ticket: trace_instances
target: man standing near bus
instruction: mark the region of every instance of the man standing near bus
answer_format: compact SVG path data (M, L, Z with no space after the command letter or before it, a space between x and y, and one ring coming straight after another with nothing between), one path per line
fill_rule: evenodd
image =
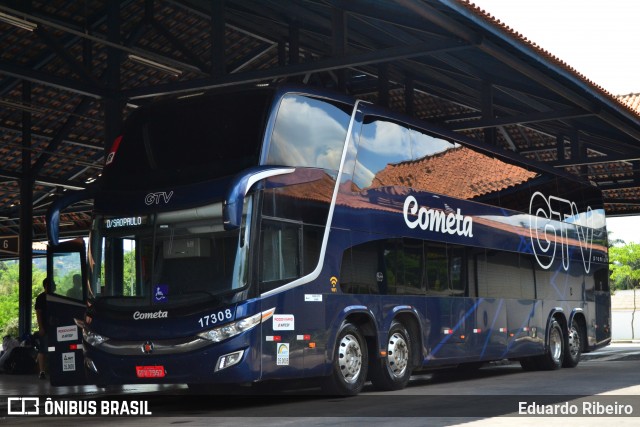
M43 280L43 292L37 296L35 304L35 309L38 326L38 339L39 339L37 360L40 373L39 374L39 379L46 379L45 369L46 371L46 361L47 341L46 336L47 326L46 303L46 296L50 291L50 281L48 277Z

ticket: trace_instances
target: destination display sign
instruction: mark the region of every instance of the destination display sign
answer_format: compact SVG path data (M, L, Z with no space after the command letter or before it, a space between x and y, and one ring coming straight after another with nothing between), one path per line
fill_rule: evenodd
M149 223L149 216L128 216L126 217L105 218L103 221L103 226L107 229L129 228L143 226Z

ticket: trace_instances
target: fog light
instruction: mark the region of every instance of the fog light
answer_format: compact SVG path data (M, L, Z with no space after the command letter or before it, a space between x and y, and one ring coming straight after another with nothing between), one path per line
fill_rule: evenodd
M219 371L234 365L240 362L244 353L244 350L240 350L235 352L224 355L219 358L216 365L215 372Z

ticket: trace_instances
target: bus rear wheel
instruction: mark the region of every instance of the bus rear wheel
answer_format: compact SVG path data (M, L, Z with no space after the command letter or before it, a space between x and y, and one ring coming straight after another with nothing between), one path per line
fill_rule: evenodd
M571 323L568 332L567 343L566 341L567 346L562 366L564 367L571 368L576 367L580 362L582 351L582 337L583 337L581 324L574 319Z
M352 396L358 394L362 389L367 378L368 360L367 345L364 337L357 326L348 322L343 324L337 336L331 374L323 381L323 389L327 394L345 396Z
M411 339L405 327L400 322L393 322L390 328L386 345L386 356L378 359L372 355L372 360L370 378L375 388L382 390L399 390L404 388L408 384L411 374L412 369L411 364Z
M542 355L529 357L521 359L520 362L523 369L528 371L543 370L555 370L561 368L563 365L566 350L565 345L564 335L561 327L557 320L551 319L549 324L548 339L546 343L545 353Z
M550 320L548 339L545 354L541 356L539 356L538 363L539 368L543 370L555 370L561 368L564 359L565 349L565 343L563 331L559 323L554 319Z

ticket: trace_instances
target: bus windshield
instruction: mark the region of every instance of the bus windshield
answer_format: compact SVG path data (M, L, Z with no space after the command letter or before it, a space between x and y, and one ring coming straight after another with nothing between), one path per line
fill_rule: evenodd
M96 216L90 239L89 263L91 268L90 278L96 299L102 299L118 306L132 306L141 307L162 305L166 306L185 305L206 301L235 293L246 286L246 272L248 227L232 231L224 231L221 214L221 202L204 207L139 216L131 215L124 217ZM250 203L247 198L247 210Z
M170 185L182 185L205 181L215 178L234 175L247 168L258 164L264 129L272 96L272 92L256 90L229 94L204 95L151 106L134 112L125 127L120 141L112 147L113 152L104 171L104 184L107 189L128 191Z

